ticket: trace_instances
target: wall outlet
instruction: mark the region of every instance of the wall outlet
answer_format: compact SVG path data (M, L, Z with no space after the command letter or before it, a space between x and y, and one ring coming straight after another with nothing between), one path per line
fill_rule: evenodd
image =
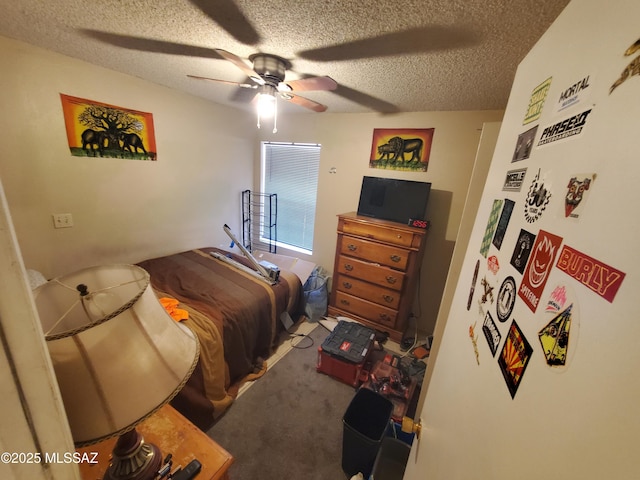
M54 228L64 228L73 227L73 218L71 213L60 213L58 214L53 214L52 216L53 218Z

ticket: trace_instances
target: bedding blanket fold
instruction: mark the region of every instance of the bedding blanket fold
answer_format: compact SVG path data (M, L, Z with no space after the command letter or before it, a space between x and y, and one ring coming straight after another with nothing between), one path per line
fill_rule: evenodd
M278 283L272 286L210 255L211 252L230 253L214 248L204 248L144 261L137 264L150 274L151 284L159 297L168 297L178 300L181 308L187 310L190 317L182 322L198 336L201 346L201 357L196 371L181 393L172 403L180 412L205 431L232 403L239 387L249 376L264 373L264 359L270 355L281 327L279 316L285 310L295 316L302 308L302 287L298 278L289 272L282 272ZM243 257L232 255L234 259L248 265Z

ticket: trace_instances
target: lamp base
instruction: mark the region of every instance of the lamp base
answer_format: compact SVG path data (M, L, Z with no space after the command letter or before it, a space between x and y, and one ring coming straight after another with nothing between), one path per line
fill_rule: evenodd
M162 460L161 453L158 447L151 443L146 443L141 435L134 429L120 436L113 449L111 463L102 480L153 480L161 466Z

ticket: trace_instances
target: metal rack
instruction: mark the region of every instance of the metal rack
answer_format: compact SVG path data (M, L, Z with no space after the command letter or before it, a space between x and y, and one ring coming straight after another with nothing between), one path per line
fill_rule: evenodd
M276 254L277 232L277 194L273 194L244 190L242 193L242 238L243 246L250 252L261 250Z

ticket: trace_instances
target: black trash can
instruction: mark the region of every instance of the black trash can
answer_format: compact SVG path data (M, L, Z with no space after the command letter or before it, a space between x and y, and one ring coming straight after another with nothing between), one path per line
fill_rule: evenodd
M386 436L382 441L375 461L370 479L373 480L402 480L404 475L411 448L408 444L396 438Z
M360 388L350 403L343 417L343 434L342 467L348 478L361 472L365 479L369 478L393 411L393 405L390 400L369 389Z

